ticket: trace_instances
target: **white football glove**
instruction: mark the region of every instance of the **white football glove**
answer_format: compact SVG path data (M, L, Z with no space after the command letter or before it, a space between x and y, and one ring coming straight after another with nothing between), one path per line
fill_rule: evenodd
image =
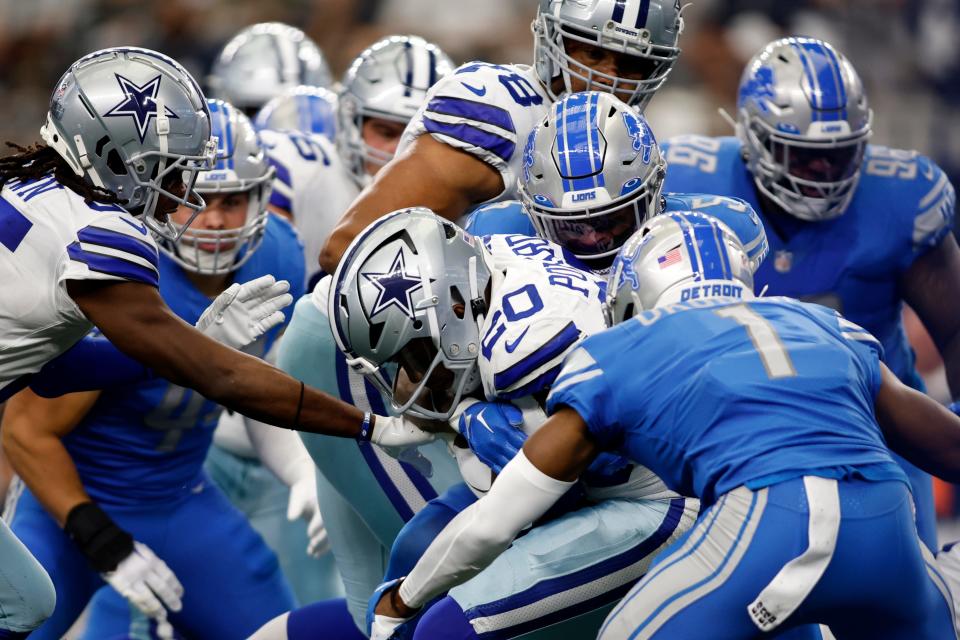
M135 541L132 553L121 561L115 570L101 574L104 580L146 616L155 620L157 624L157 631L161 638L173 638L173 630L167 619L167 609L176 612L182 608L183 587L171 569L144 544Z
M293 302L293 297L288 293L289 283L283 280L277 282L272 275L266 275L243 284L235 283L222 292L201 315L195 326L200 331L209 337L231 348L240 349L249 345L269 330L283 322L284 318L282 310Z
M305 475L292 485L290 489L287 512L287 519L292 522L300 517L307 523L308 546L307 551L308 555L318 558L328 551L330 547L318 500L315 472L312 466L309 475Z
M436 434L424 430L419 427L409 420L402 417L376 415L374 419L373 429L369 441L381 447L385 452L394 457L398 456L405 450L411 447L415 447L431 442L436 439Z

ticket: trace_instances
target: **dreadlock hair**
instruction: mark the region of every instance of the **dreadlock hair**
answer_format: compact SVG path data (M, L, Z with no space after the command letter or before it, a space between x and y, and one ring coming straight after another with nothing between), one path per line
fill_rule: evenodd
M52 147L39 143L26 147L7 141L6 145L19 152L0 158L0 189L8 181L16 179L23 181L37 180L51 173L59 183L81 196L88 205L92 202L123 205L126 201L110 190L92 185L76 174L69 165Z

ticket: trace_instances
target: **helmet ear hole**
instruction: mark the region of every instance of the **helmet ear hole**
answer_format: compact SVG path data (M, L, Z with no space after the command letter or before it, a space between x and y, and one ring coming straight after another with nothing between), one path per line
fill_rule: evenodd
M106 159L106 166L116 175L120 176L127 175L127 169L118 152L114 147L108 153Z

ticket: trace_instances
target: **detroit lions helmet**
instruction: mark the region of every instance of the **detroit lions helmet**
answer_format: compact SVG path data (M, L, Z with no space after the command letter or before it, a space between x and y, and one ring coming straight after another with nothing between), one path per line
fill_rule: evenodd
M572 77L586 83L585 91L595 90L613 93L641 111L666 80L680 53L678 41L683 25L679 0L541 0L533 26L535 39L534 54L537 72L552 99L556 100L562 95L554 91L552 84L554 78L561 76L564 84L563 92L573 92ZM564 41L574 41L633 56L635 64L628 70L633 77L625 77L623 69L618 69L618 76L594 70L571 57L567 51Z
M652 131L643 117L611 94L595 92L569 94L554 105L551 111L529 135L523 157L523 169L519 183L520 197L540 235L564 247L580 259L591 260L613 256L645 219L659 212L666 166Z
M301 85L331 87L333 80L327 61L318 46L301 29L278 22L267 22L252 25L242 30L224 45L213 65L208 81L209 92L212 98L222 99L252 116L263 105L286 89Z
M607 285L604 308L607 324L612 326L629 319L642 311L647 311L664 305L706 298L727 297L749 299L753 297L753 276L749 258L735 233L716 218L695 212L669 212L649 219L624 246L614 262Z
M367 162L379 166L386 164L393 156L365 144L362 133L363 123L366 118L380 118L406 124L416 113L424 101L427 91L438 79L453 71L453 61L435 45L417 36L391 36L379 41L364 51L354 60L344 77L339 98L337 146L351 174L359 184L364 185L370 180L366 167Z
M772 42L751 59L742 75L738 96L737 134L743 146L747 166L759 191L793 216L810 221L831 219L843 213L854 194L867 141L871 133L872 116L861 80L849 60L826 42L809 38L789 37Z
M452 223L421 207L399 210L373 223L350 244L333 277L328 313L335 340L351 366L361 372L391 400L395 411L427 418L447 420L463 396L480 388L477 360L480 350L479 328L486 310L485 292L491 277L480 242ZM405 373L412 388L408 394L399 371L391 382L393 364Z
M75 62L60 79L51 98L46 121L40 131L42 139L66 161L76 174L95 186L111 191L125 201L123 206L160 235L175 241L178 231L154 217L159 195L198 211L203 208L203 201L193 189L197 173L212 164L216 144L211 139L210 113L201 91L189 73L169 57L147 49L119 47L94 52ZM180 194L181 179L186 189Z
M213 134L218 142L216 162L212 169L199 173L196 183L198 193L210 195L237 193L247 193L249 200L246 218L242 227L227 229L180 229L181 238L175 243L163 238L158 238L158 247L176 263L187 271L204 275L222 275L230 273L242 266L253 254L261 243L266 227L268 215L266 209L272 187L274 171L248 118L236 108L220 100L208 100L213 126Z
M337 104L338 99L336 93L326 88L301 85L286 90L266 103L255 116L253 124L258 131L263 129L280 130L295 130L307 133L323 135L332 141L335 139Z

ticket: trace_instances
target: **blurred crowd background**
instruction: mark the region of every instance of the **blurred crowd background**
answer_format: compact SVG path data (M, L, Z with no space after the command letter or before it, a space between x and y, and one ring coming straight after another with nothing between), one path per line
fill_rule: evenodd
M532 62L531 24L538 0L81 0L0 0L0 142L10 140L23 144L36 141L54 83L73 60L90 51L109 46L132 45L156 49L181 61L203 85L210 66L223 43L244 26L261 21L281 21L303 28L323 49L335 74L341 74L360 51L383 35L414 33L436 42L458 62L476 59L492 62ZM719 106L733 113L738 80L744 63L765 43L781 35L807 35L827 39L850 57L865 82L875 114L874 143L921 151L933 157L958 185L960 162L960 0L696 0L684 8L686 27L681 39L682 54L670 80L646 112L660 139L683 133L726 135L732 130L718 112ZM929 381L932 394L942 400L948 395L936 351L913 322L920 367ZM944 515L960 510L950 487L941 487L940 498Z

